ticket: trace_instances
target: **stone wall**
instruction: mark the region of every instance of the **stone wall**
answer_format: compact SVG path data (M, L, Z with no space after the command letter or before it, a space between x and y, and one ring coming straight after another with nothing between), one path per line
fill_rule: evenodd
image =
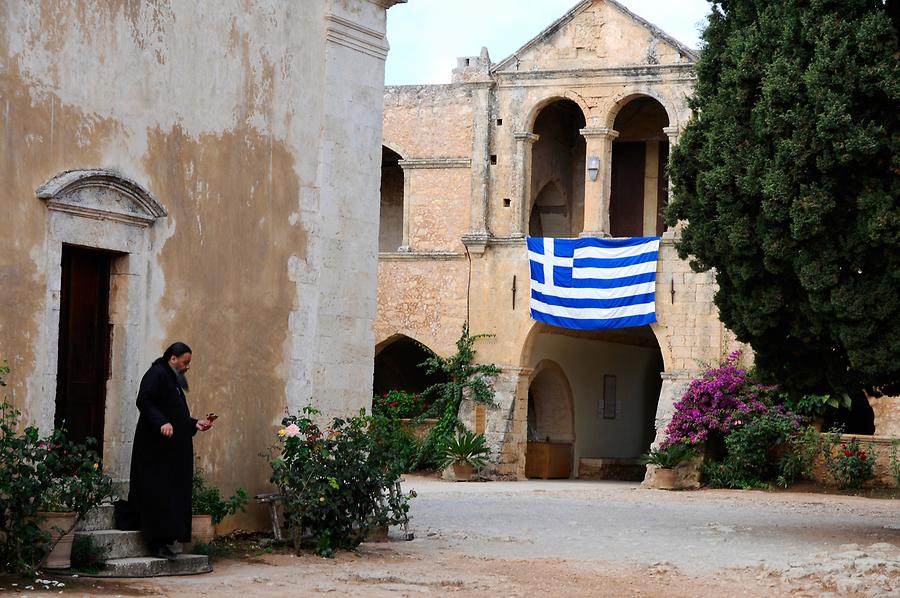
M319 0L307 2L138 2L63 0L51 3L28 0L0 5L0 87L5 106L0 117L0 200L0 356L12 367L7 394L28 419L46 431L53 425L58 354L61 248L67 243L113 252L110 304L110 375L106 393L104 466L115 478L127 478L138 381L152 360L173 340L185 340L194 350L190 403L194 413L217 412L222 415L214 431L196 439L201 464L227 493L240 484L252 494L267 488L267 472L258 454L271 444L279 418L312 400L328 415L356 411L370 402L373 360L382 90L387 0ZM150 196L162 209L141 219L124 213L132 197ZM86 208L75 187L82 184L107 194ZM74 183L57 175L75 170L80 182Z

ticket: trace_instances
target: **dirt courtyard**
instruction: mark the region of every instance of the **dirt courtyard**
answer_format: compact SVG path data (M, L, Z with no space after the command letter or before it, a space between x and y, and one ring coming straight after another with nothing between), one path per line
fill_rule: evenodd
M639 488L638 484L615 482L544 481L473 483L463 484L408 476L403 487L417 490L412 509L413 542L393 537L385 542L363 544L358 551L326 560L310 554L295 556L288 551L256 552L215 559L213 573L195 576L129 580L65 579L65 588L12 587L3 579L1 595L52 596L242 596L248 598L284 596L418 596L422 594L464 596L806 596L900 596L900 503L895 499L875 499L819 493L704 490L692 492L669 492Z

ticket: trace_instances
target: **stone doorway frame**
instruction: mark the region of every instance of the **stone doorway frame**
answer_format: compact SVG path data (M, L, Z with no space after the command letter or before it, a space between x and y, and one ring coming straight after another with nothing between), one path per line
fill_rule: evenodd
M151 259L150 227L159 219L168 215L166 208L140 185L110 169L68 170L55 176L35 190L36 197L45 202L47 210L47 233L43 252L46 295L36 346L45 348L38 355L35 373L28 383L28 394L32 399L31 418L45 434L53 428L57 379L60 311L62 245L75 245L112 253L109 298L109 318L111 329L109 364L110 375L107 381L103 448L104 471L116 480L127 480L133 431L137 421L137 410L131 407L138 388L143 362L143 340L149 314L147 306Z

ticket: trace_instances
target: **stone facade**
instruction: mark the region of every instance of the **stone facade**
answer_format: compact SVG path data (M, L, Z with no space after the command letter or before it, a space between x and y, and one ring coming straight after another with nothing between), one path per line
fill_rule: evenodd
M280 417L312 401L327 415L352 413L369 403L373 362L379 179L386 9L399 0L361 0L177 2L64 1L48 3L28 0L0 5L0 173L3 216L0 220L0 356L12 369L6 393L29 421L48 431L59 418L57 396L63 371L71 380L83 369L60 357L61 328L75 318L66 306L69 254L85 252L110 272L99 306L109 317L98 325L107 353L90 366L106 368L100 409L104 468L117 479L127 479L132 435L137 416L134 401L141 375L169 342L183 339L195 350L190 401L194 414L216 411L222 416L214 431L197 439L197 452L210 476L227 492L239 485L254 493L267 487L267 466L258 455L270 445Z
M497 407L489 410L484 431L495 452L491 476L523 478L528 441L560 441L573 443L572 476L577 474L580 459L634 459L650 445L671 415L672 403L704 363L715 362L738 346L720 323L712 300L715 288L712 274L696 274L677 256L673 243L678 231L660 229L659 213L668 195L662 168L667 151L690 116L686 100L692 89L695 53L611 0L589 0L580 3L510 57L492 64L486 49L477 57L461 58L450 85L387 87L384 105L384 146L398 155L404 178L402 240L396 250L380 252L376 341L381 348L400 336L413 338L441 355L452 353L463 322L468 318L471 332L494 335L477 343L478 359L503 368L495 383ZM529 314L529 269L524 236L638 236L663 234L657 276L657 323L643 330L576 333L534 323ZM475 427L475 408L465 403L461 415L471 429Z

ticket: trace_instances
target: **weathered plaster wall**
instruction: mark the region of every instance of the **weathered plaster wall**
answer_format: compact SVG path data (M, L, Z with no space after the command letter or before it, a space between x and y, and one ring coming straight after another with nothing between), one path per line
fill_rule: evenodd
M131 435L136 418L133 402L140 374L171 340L186 340L195 351L190 402L195 415L214 410L222 415L214 431L196 438L196 451L206 469L225 492L240 484L254 494L267 484L267 467L258 454L269 445L279 417L313 399L327 415L354 411L370 402L375 302L379 169L381 146L385 3L362 0L325 0L297 3L264 0L205 3L60 0L52 3L32 1L0 4L0 181L0 356L13 368L8 393L29 419L46 429L53 424L57 325L44 316L58 304L58 235L50 235L48 211L34 190L62 170L99 167L115 170L150 192L169 212L149 229L146 249L114 261L114 276L143 276L147 295L119 302L114 282L112 305L127 309L143 304L144 313L119 316L114 336L107 419L116 437L106 442L105 466L116 477L127 477ZM105 225L84 244L106 249L123 244L107 237L125 230Z

